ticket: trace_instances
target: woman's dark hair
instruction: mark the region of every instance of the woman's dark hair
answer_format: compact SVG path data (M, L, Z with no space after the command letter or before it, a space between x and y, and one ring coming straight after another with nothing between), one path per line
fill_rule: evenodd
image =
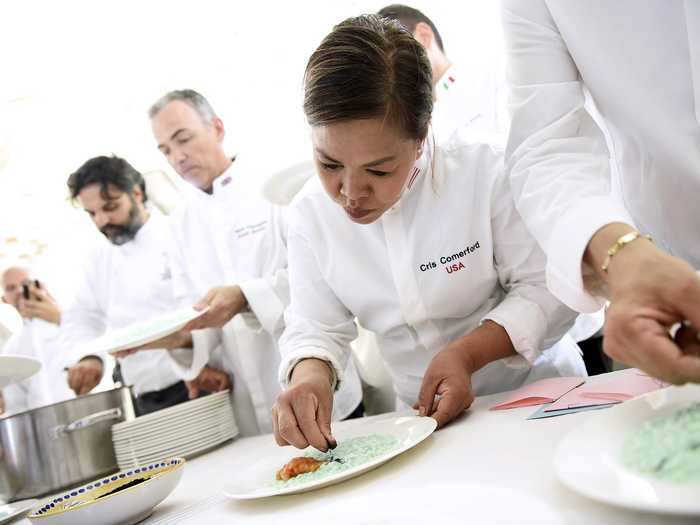
M147 201L145 182L141 174L125 160L116 156L109 157L105 156L98 156L87 161L75 172L69 176L67 183L71 199L75 200L83 189L89 185L96 184L100 185L100 194L106 201L115 198L109 194L109 186L113 186L129 195L133 195L134 187L138 185L141 189L143 194L143 202Z
M370 14L348 19L337 25L330 34L326 36L308 61L304 79L305 94L303 107L307 120L312 127L337 122L378 117L393 125L408 138L422 140L427 136L433 106L432 77L430 65L424 49L398 22Z

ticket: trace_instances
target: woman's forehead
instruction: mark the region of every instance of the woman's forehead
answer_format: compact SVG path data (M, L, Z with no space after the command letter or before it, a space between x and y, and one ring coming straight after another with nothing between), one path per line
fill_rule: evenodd
M393 126L387 125L383 119L377 118L373 119L351 120L312 127L312 142L315 150L329 158L336 160L351 160L360 164L388 156L399 156L410 147L413 141L402 136Z

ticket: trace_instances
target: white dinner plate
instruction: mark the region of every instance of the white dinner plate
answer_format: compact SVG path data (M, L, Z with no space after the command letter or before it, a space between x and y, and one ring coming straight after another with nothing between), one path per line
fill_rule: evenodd
M8 355L0 355L0 389L22 381L30 377L36 373L41 369L41 362L36 359L24 356Z
M204 314L207 310L197 311L190 307L185 307L177 310L165 313L156 317L121 328L111 330L88 344L90 352L98 354L102 352L113 353L123 350L132 349L157 340L174 333L181 329L189 322Z
M554 466L560 480L571 489L593 499L626 508L648 512L688 515L700 515L700 482L673 482L662 480L633 471L623 464L621 456L624 442L647 421L668 415L675 410L700 401L700 385L687 385L682 387L669 387L623 403L608 410L589 420L569 433L558 445L554 459Z
M188 444L205 438L222 435L229 435L237 431L236 426L231 424L221 425L218 424L209 428L203 428L198 432L176 437L164 437L157 441L153 440L149 441L135 440L125 443L114 443L115 453L132 453L140 455L145 455L156 452L159 452L167 447L180 446L184 444Z
M213 449L234 438L237 433L227 436L223 436L186 447L178 447L174 449L179 457L190 458L203 452ZM163 457L169 457L164 453L147 456L117 456L117 462L120 469L124 469L155 462L161 461Z
M126 438L143 435L156 438L158 434L169 434L172 432L188 432L188 427L195 426L199 426L203 424L208 424L208 421L233 421L233 413L230 404L222 404L222 406L207 410L190 414L181 415L179 414L171 416L169 419L153 422L146 425L131 425L112 431L113 439L116 441Z
M300 485L280 487L275 484L275 474L285 464L294 457L303 455L303 451L296 451L276 446L273 442L260 451L260 460L254 462L247 468L232 473L232 480L224 487L224 494L233 499L255 499L273 496L300 493L318 489L352 478L369 471L385 463L394 457L412 448L432 434L438 424L430 417L405 416L374 419L361 419L338 423L333 426L333 435L339 443L347 439L377 434L394 436L398 442L396 447L388 452L366 463L332 475Z
M39 501L35 499L29 499L15 502L10 504L0 504L0 525L2 525L18 519L25 516Z
M200 421L194 420L186 420L181 422L182 426L175 428L175 427L162 430L158 429L154 429L150 434L146 433L133 434L118 438L111 438L115 448L130 447L136 444L140 445L153 444L157 445L169 441L179 441L183 439L188 439L199 434L204 434L208 432L214 432L220 429L235 428L236 424L232 417L207 418Z
M141 416L137 417L132 420L119 423L113 425L112 430L113 434L117 434L128 429L131 430L140 427L148 427L152 424L162 421L170 421L196 412L214 410L213 407L228 403L230 407L230 390L224 391L190 400L183 403Z

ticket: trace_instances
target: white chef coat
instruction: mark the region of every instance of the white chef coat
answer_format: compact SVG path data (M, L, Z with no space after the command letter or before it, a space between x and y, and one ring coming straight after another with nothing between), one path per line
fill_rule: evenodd
M67 400L75 397L74 393L68 386L66 373L63 369L71 364L69 355L62 351L59 327L52 323L39 319L24 320L21 330L13 334L1 352L6 355L15 355L34 358L41 362L41 368L39 372L21 382L10 385L2 389L6 407L6 413L15 413Z
M489 146L454 141L448 145L427 149L417 163L400 202L371 225L358 225L349 220L342 209L327 196L316 179L310 183L294 202L289 221L289 262L291 303L285 315L287 326L280 343L283 356L279 380L286 381L292 366L301 358L316 357L331 363L341 384L350 342L356 337L355 318L374 333L400 400L410 405L416 402L424 373L432 357L452 341L477 328L481 322L489 318L505 328L519 355L488 364L471 378L477 396L516 388L526 381L557 375L585 375L585 369L574 341L543 353L571 328L575 315L547 291L544 282L544 257L517 214L502 168L502 154Z
M464 74L453 64L442 76L435 87L435 101L431 122L437 143L449 142L456 132L460 137L455 139L470 142L480 142L486 140L492 143L505 143L505 126L500 122L497 99L497 91L493 81L487 76L477 71ZM602 308L598 313L580 315L569 333L575 341L582 341L599 332L605 322Z
M507 152L507 164L517 205L528 227L548 255L547 280L550 289L569 306L583 312L597 309L603 300L585 292L584 281L592 292L595 284L589 268L582 268L582 256L591 237L605 223L624 222L652 235L658 246L700 268L700 216L697 212L697 197L700 193L700 2L694 0L588 0L581 2L566 0L504 0L503 7L513 117ZM611 182L608 151L601 131L584 109L584 87L588 89L608 128L619 179L617 197L610 195Z
M186 379L193 377L208 363L225 369L231 374L233 381L233 401L236 420L242 436L272 431L271 409L281 389L276 377L280 359L278 339L284 327L283 313L289 301L289 288L287 276L286 229L282 208L265 201L246 177L249 170L245 163L251 161L239 154L229 168L214 180L212 195L193 188L189 191L185 208L173 217L170 259L177 296L181 302L196 302L215 286L238 284L246 297L250 311L238 314L220 330L193 331L194 351L189 362L176 353L172 354L180 369L181 376ZM353 378L338 395L334 419L346 418L361 401L361 387L354 366L351 362L346 373Z
M171 273L166 259L169 236L168 219L155 209L149 209L150 216L132 240L119 247L102 238L86 261L84 274L73 304L62 315L61 334L80 354L90 346L81 344L95 339L109 329L116 329L149 319L173 310L177 305L173 294ZM180 379L173 368L167 350L150 350L136 353L120 359L122 377L135 395L162 390L177 383Z
M504 133L503 125L499 123L497 105L497 91L494 80L482 70L465 73L453 64L448 69L440 78L434 88L435 100L431 121L435 136L435 140L439 143L449 142L453 134L457 132L467 137L482 137L491 139L498 138L498 133Z

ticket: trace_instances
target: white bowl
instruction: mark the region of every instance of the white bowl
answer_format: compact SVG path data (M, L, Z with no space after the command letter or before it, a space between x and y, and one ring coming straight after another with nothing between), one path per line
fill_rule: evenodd
M132 525L148 517L156 506L170 494L180 481L184 468L185 460L181 458L170 459L123 471L71 490L59 496L45 500L27 516L34 525ZM140 479L145 480L132 486L128 485Z

